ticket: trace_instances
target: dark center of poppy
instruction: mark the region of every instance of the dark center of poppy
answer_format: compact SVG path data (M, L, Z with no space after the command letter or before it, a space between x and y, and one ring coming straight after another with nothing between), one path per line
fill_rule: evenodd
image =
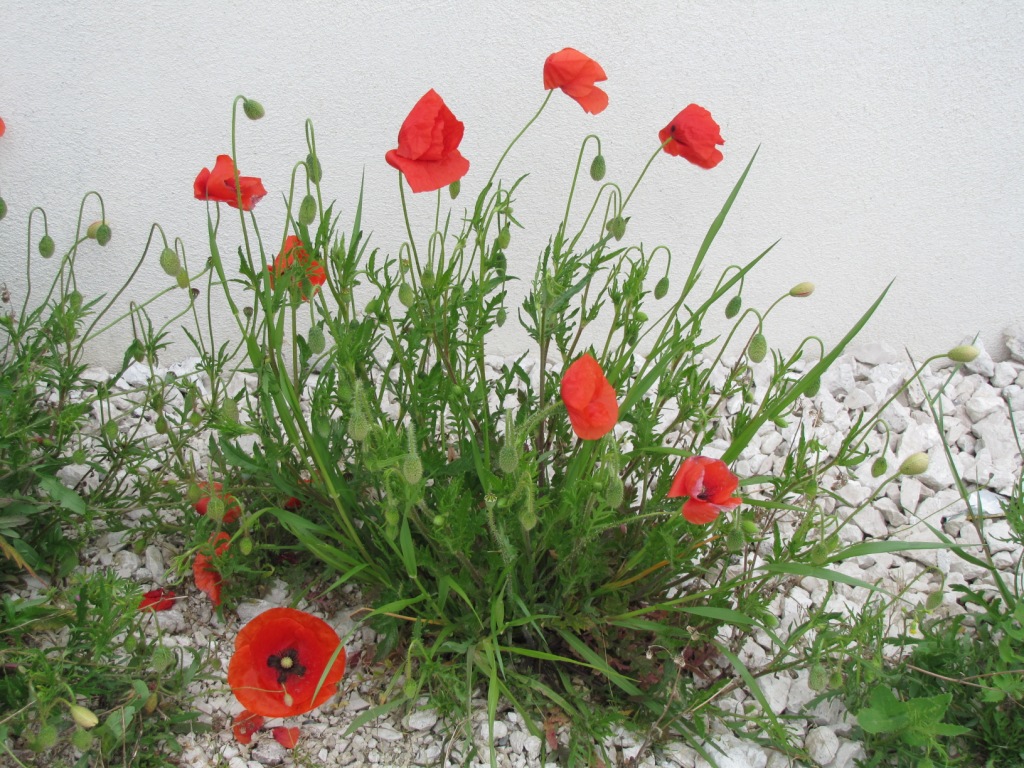
M293 648L285 649L280 655L272 655L268 657L267 662L268 666L278 671L277 680L279 684L284 684L291 675L302 677L306 671L305 667L298 663L298 651Z

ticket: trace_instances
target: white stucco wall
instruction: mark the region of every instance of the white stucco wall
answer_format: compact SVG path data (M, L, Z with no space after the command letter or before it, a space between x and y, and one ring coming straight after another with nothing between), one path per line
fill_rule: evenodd
M633 202L630 235L671 246L680 277L729 190L756 148L762 151L711 256L709 272L753 256L779 237L782 241L754 278L746 294L763 305L798 281L811 280L819 287L812 299L784 304L768 330L770 343L791 347L808 332L835 342L892 277L897 283L862 338L891 342L925 356L977 332L998 357L1003 327L1024 320L1024 55L1024 5L1017 0L986 2L674 2L383 2L154 0L144 3L74 3L0 1L0 115L8 125L0 144L0 192L11 210L0 226L0 277L19 297L25 254L25 226L31 206L44 206L59 250L70 242L81 195L91 188L102 192L115 238L105 249L87 245L77 274L90 292L108 287L139 257L153 221L185 242L192 261L206 257L205 205L191 197L194 176L228 148L231 97L244 92L266 106L265 120L240 123L239 166L243 174L261 176L270 194L257 208L262 231L279 243L290 166L305 156L303 120L313 118L328 191L350 219L362 171L366 174L365 224L377 245L394 253L402 235L395 171L382 160L410 107L430 87L436 88L467 128L462 150L472 163L459 204L467 204L486 179L503 147L542 102L541 68L547 54L570 45L592 55L608 72L609 109L593 118L560 93L507 162L506 178L529 172L515 211L528 230L511 248L510 272L529 277L535 257L560 215L579 141L591 130L601 135L611 179L629 186L657 143L657 132L688 102L705 105L723 127L725 161L709 172L667 156L659 157ZM134 294L138 299L168 284L155 259L141 274ZM111 364L124 347L106 342L94 349L95 360ZM413 202L423 213L432 210L432 194ZM183 345L167 353L168 362L187 353ZM237 243L229 235L221 245L230 254Z

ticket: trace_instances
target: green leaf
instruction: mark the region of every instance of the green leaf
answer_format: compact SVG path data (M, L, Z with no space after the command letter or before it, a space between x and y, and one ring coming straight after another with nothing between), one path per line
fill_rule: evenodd
M73 490L66 487L53 476L40 478L39 486L61 507L76 514L82 515L86 514L86 504L79 494Z
M817 578L829 581L842 583L881 593L888 594L885 590L860 579L824 568L796 563L783 563L779 562L766 564L763 569L771 573Z

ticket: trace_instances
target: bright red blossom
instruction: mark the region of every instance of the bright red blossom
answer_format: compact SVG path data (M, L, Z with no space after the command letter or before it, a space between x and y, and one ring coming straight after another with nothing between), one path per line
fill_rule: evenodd
M194 181L194 195L197 199L225 203L232 207L239 208L239 195L236 191L235 178L235 169L232 159L229 155L218 155L213 171L203 168ZM240 192L242 210L251 211L257 202L267 194L260 178L239 176L237 188Z
M605 376L598 362L589 354L584 354L569 366L561 380L561 396L566 407L573 431L582 440L596 440L608 433L618 421L618 406L615 390Z
M558 88L579 103L586 113L597 114L606 108L609 100L606 92L595 86L595 81L606 81L607 77L602 67L595 61L579 51L572 48L567 48L552 54L546 59L543 70L544 86L547 90Z
M3 119L1 117L0 120L0 137L2 137L6 131L6 127Z
M695 524L705 524L713 522L722 511L736 507L742 503L742 498L731 495L736 491L739 483L738 479L721 460L700 456L691 456L684 460L674 478L667 498L689 497L682 507L682 514L686 520Z
M139 610L162 611L169 610L174 607L176 595L174 591L158 588L144 593L138 607Z
M236 697L246 709L266 717L286 717L301 714L322 705L336 692L338 683L344 674L346 657L337 634L326 622L305 612L290 608L272 608L252 620L238 633L228 671L228 683ZM315 699L314 693L327 666L331 666ZM330 662L337 649L338 656Z
M385 156L387 163L401 171L413 192L433 191L459 180L468 172L470 162L457 151L464 132L464 124L458 120L432 88L415 105L403 123L399 133L397 148L387 152Z
M271 287L273 288L275 277L281 277L294 268L295 264L299 265L299 269L294 269L298 281L307 281L314 287L313 293L326 282L327 276L324 267L317 261L310 257L299 237L291 235L286 238L281 252L275 259L273 265L268 265ZM301 296L303 301L309 300L303 289Z
M659 133L659 138L664 145L664 152L674 156L680 156L692 163L706 169L712 169L723 160L723 154L715 147L724 143L719 126L712 117L709 111L695 104L691 104L686 107L663 129Z
M221 602L221 594L222 578L219 572L213 566L213 557L199 551L196 555L193 565L194 578L197 588L207 594L214 606L219 606ZM230 537L227 533L222 531L210 539L210 544L215 546L215 555L221 555L228 549Z
M193 505L196 512L200 515L206 515L211 495L214 495L221 499L224 505L223 523L228 524L235 522L241 514L241 509L233 495L222 493L223 485L215 480L213 483L201 482L197 486L208 494L202 497ZM211 494L210 487L213 489Z
M301 732L298 727L286 727L280 726L273 728L272 732L273 738L286 749L292 749L297 745Z
M248 710L243 709L234 719L232 729L235 737L238 742L242 744L247 744L251 743L253 735L263 727L265 721L263 717L253 713Z

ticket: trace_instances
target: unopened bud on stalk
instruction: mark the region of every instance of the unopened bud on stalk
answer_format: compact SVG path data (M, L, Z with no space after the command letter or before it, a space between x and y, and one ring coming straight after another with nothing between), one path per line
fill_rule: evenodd
M624 485L617 471L609 471L607 479L607 484L605 488L605 500L608 506L614 510L619 508L623 501L624 497Z
M654 291L655 299L660 300L666 296L670 286L668 276L661 278L656 285Z
M461 186L460 180L457 180L449 184L448 188L450 199L455 200L458 196L460 192Z
M727 304L725 310L725 315L727 319L732 319L738 314L742 306L742 297L737 293Z
M320 325L314 325L310 327L308 338L308 344L310 351L314 354L319 354L323 352L325 348L325 335Z
M726 535L726 542L727 548L730 552L735 553L741 551L746 544L746 539L742 528L735 526L731 526Z
M315 219L317 210L316 199L310 194L306 194L303 199L300 205L298 219L301 224L305 226L311 225Z
M970 363L980 354L980 350L972 345L959 345L950 350L947 354L947 357L955 362L962 363Z
M190 280L188 275L185 270L181 270L176 273L176 282L179 288L184 289L188 288L190 284Z
M815 288L814 283L805 281L798 284L789 290L789 295L793 297L806 297L811 295Z
M160 256L159 263L164 272L169 276L176 277L181 270L181 266L177 252L170 248L164 248Z
M76 704L72 704L68 706L70 714L75 723L82 728L86 729L90 729L98 725L99 720L96 714L86 707Z
M819 376L815 376L809 380L809 385L804 393L806 397L813 398L819 393L821 385L821 381Z
M403 283L399 289L399 300L406 308L410 308L415 303L415 295L411 286L407 283Z
M8 209L6 202L0 196L0 221L6 216Z
M878 457L873 461L871 468L871 474L873 478L879 478L886 473L888 466L886 459L883 457Z
M928 469L929 463L929 458L927 454L923 452L918 452L913 454L903 461L899 469L899 473L905 475L918 475L923 473Z
M243 101L243 113L251 120L258 120L265 116L265 109L258 101L246 98Z
M406 481L411 485L416 485L422 480L423 474L423 469L422 462L417 452L415 431L411 424L407 427L408 445L408 453L403 460L401 468L402 474Z
M88 731L79 728L74 731L71 737L71 744L80 752L86 752L93 746L94 738L93 734Z
M591 178L595 181L600 181L606 176L606 162L604 156L599 154L594 157L590 167L590 172Z
M757 332L752 338L748 346L748 356L751 361L755 363L760 363L765 357L767 353L767 341L763 334Z
M55 725L44 725L38 732L34 738L30 740L28 745L31 750L38 753L48 750L55 746L58 738L58 731Z
M219 523L223 521L225 510L225 506L223 501L220 496L214 494L209 497L207 508L207 514L209 518Z
M510 230L510 226L506 223L502 228L497 238L497 248L504 249L508 248L511 239Z
M808 686L812 691L820 693L826 689L828 685L828 672L822 664L817 663L812 665L809 673Z
M239 421L239 412L237 403L232 397L227 397L222 401L221 408L221 414L225 420L236 423Z
M496 323L498 327L502 327L507 319L507 313L504 307L500 307L496 315Z
M607 222L606 227L616 241L621 241L625 234L628 219L620 216L616 216Z
M111 237L111 230L108 224L102 220L98 220L89 225L87 232L87 237L96 240L99 245L104 246L108 243Z
M318 184L322 178L322 168L317 158L310 153L307 156L306 161L307 173L310 180L313 184Z
M757 536L760 532L760 528L755 520L748 518L743 518L741 521L741 526L745 534L752 536Z
M55 248L54 242L51 236L44 234L39 243L38 248L40 255L44 258L49 258L53 255Z
M499 451L498 458L498 465L502 472L506 474L511 474L519 467L519 452L514 436L508 437Z

